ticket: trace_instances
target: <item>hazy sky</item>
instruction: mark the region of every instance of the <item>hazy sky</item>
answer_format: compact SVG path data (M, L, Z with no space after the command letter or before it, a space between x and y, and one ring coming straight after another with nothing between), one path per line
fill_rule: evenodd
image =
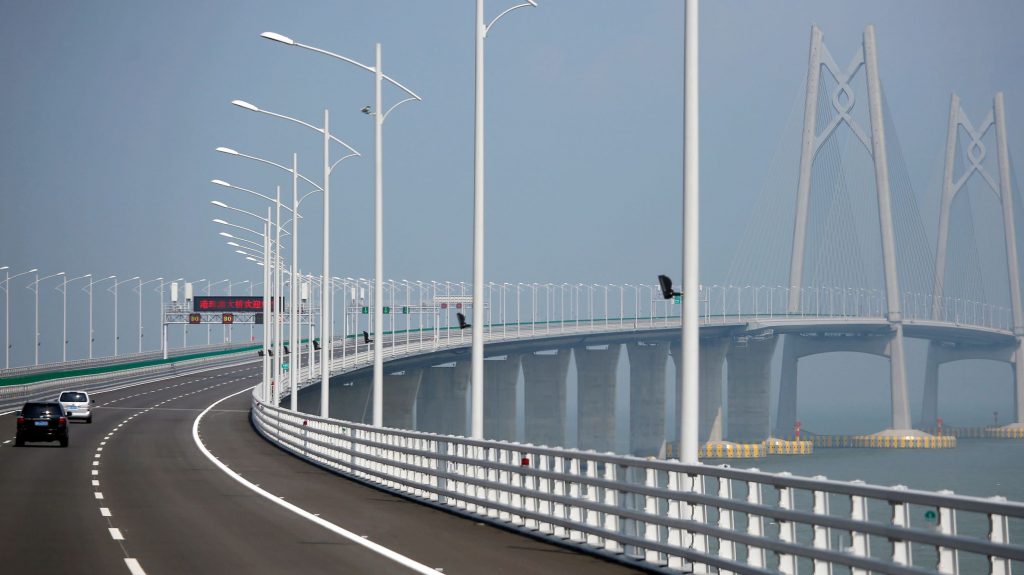
M474 2L400 0L267 2L0 1L0 194L0 266L77 275L255 279L260 269L231 251L210 219L228 215L208 203L213 198L256 212L266 209L258 200L208 183L214 177L268 194L291 182L285 173L213 151L221 145L286 164L297 151L302 173L322 180L322 150L316 133L229 105L236 98L319 125L329 107L333 132L364 154L343 163L332 178L332 273L356 277L372 274L373 124L359 109L373 101L372 75L350 65L262 39L258 34L268 30L372 64L375 41L383 44L383 70L424 97L397 110L384 125L385 277L469 280L472 254ZM681 238L683 1L540 0L540 7L516 11L496 25L487 41L487 279L495 281L637 282L665 271L679 275ZM723 281L779 150L796 146L811 24L818 24L835 59L845 66L869 23L876 25L882 83L929 233L934 235L950 92L959 92L969 115L980 120L997 89L1005 92L1011 153L1022 148L1024 133L1024 5L1017 0L968 2L917 0L771 2L720 0L701 5L702 282ZM315 274L320 268L320 203L316 195L305 202L300 267ZM12 291L12 322L30 322L31 294L20 277ZM487 1L491 17L512 2ZM796 164L773 168L796 174ZM48 287L42 296L60 300Z

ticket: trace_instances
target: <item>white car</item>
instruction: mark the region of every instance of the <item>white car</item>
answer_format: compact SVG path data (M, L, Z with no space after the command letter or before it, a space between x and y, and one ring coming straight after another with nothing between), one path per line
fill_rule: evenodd
M92 422L91 406L96 402L89 397L88 391L63 391L57 399L67 412L68 419L83 419L88 423Z

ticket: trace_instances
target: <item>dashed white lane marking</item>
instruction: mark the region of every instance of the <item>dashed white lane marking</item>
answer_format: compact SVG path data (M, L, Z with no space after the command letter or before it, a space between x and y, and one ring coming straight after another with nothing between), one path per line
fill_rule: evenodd
M8 439L8 440L3 441L3 444L11 443L9 442L12 441Z
M100 483L99 480L92 480L92 486L97 487L101 484Z
M113 539L120 541L125 539L118 528L108 528L110 534Z
M100 500L104 499L102 492L94 492L95 499Z
M94 460L92 464L94 466L98 466L100 462L95 460Z
M92 473L90 474L94 475L94 476L99 474L99 471L97 470L92 470Z
M146 575L144 570L142 568L137 559L131 558L125 558L125 562L130 571L131 575Z
M216 458L212 454L201 441L198 430L202 418L218 404L242 393L251 392L251 388L247 388L224 397L210 405L207 409L198 415L193 424L193 438L197 446L206 457L228 475L252 491L286 509L350 541L363 546L416 572L426 575L436 575L436 569L427 566L388 548L368 540L276 496L260 488L237 473L231 470Z
M106 517L111 517L111 513L109 509L110 508L101 507L100 510L101 516Z

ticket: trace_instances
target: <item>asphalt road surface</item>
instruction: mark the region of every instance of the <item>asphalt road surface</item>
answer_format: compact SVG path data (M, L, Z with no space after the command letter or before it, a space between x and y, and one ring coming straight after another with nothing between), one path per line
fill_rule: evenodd
M249 389L258 382L259 364L214 370L96 394L93 424L70 423L70 447L40 443L14 448L14 413L0 416L0 572L42 574L55 573L212 574L239 573L412 573L429 567L447 574L628 573L631 569L405 500L321 470L281 451L258 436L249 424ZM200 413L217 403L201 420L198 430L203 445L231 470L263 490L369 542L391 550L384 554L343 536L277 504L240 483L204 455L193 438L193 425Z

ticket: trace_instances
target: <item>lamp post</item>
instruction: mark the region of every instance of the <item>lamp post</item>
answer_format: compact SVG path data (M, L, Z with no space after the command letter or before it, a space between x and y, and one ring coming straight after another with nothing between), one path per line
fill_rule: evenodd
M373 116L375 120L375 258L374 321L378 331L383 323L382 303L383 285L382 194L382 126L388 115L402 103L422 99L403 85L382 73L380 43L375 46L376 59L374 68L341 55L297 42L285 36L271 32L263 32L261 36L287 45L307 49L349 63L375 75L375 104L373 108L365 107L363 112ZM324 263L321 311L321 318L329 318L330 291L327 287L330 278L328 257L329 205L328 181L330 172L328 150L328 114L325 109L324 124ZM374 340L373 426L381 426L383 414L383 341L377 336ZM409 95L382 112L382 80L386 80ZM327 401L329 390L329 363L324 363L321 385L321 416L327 417ZM324 353L329 353L330 343L329 321L322 321L321 331L325 336Z
M119 339L118 332L118 286L129 281L134 281L139 279L139 275L119 282L116 279L112 287L112 291L114 296L114 329L113 334L114 356L116 358L118 351L118 343Z
M35 356L34 364L39 366L39 349L41 345L40 339L39 320L39 292L38 288L39 282L43 281L47 279L59 276L65 276L65 272L61 272L40 278L38 276L38 272L36 272L36 279L26 287L33 290L35 299L35 334L34 338Z
M86 274L84 275L69 279L65 278L61 290L63 294L63 335L62 358L62 362L67 362L67 346L68 342L67 331L67 284L80 279L91 278L91 274Z
M116 280L116 275L112 275L94 282L91 277L88 288L89 298L89 310L88 314L89 320L89 338L88 349L89 359L93 359L93 345L94 341L93 318L93 286L97 283L104 281L113 279Z
M5 272L5 279L3 283L5 296L5 369L10 368L10 360L9 358L11 346L10 342L9 329L10 318L9 313L9 282L14 279L23 275L37 272L39 268L34 268L30 270L13 275L10 274L8 265L2 268Z
M682 463L693 464L698 463L699 423L699 337L698 314L699 272L699 148L698 33L698 0L686 0L685 10L684 53L684 168L682 253L683 283L681 332L682 344L681 392L679 396L679 458Z
M484 42L489 31L500 18L519 7L538 6L534 0L515 5L502 12L489 23L485 25L484 12L484 0L477 0L476 5L475 40L475 125L474 176L473 294L474 323L479 327L472 332L471 375L471 437L475 439L483 439L483 413L484 409L483 392L484 362L482 317L477 317L477 313L482 313L484 302L483 286L484 282L484 67Z
M137 288L139 297L138 300L138 346L137 350L141 355L142 351L143 328L142 299L142 287L147 284L155 282L163 282L163 277L159 277L143 282L140 277Z
M254 105L241 100L233 100L233 104L247 110L265 114L290 121L325 134L325 148L331 139L344 146L350 152L333 163L325 171L325 183L323 187L314 185L314 190L299 197L298 180L301 176L306 181L312 183L309 179L302 176L298 171L297 154L293 154L293 163L290 171L292 176L292 208L288 211L292 212L291 246L292 250L291 265L291 274L297 274L298 258L298 221L301 217L298 211L300 203L314 193L329 188L329 175L338 164L348 158L361 155L344 142L330 134L326 127L327 114L325 110L325 128L321 129L292 117L261 109ZM299 337L297 329L298 317L296 307L296 285L293 281L290 298L293 303L290 314L290 340L297 341ZM290 370L291 403L290 407L293 411L297 410L297 370ZM214 180L213 183L241 190L266 198L266 197L246 189L237 187L220 180ZM325 224L324 229L329 231L329 215L325 208ZM329 246L325 238L324 248L329 254ZM328 159L328 153L325 149L325 163ZM327 405L328 401L323 401L321 405Z
M327 114L325 110L325 128L321 130L305 122L284 115L266 111L241 100L235 100L231 103L248 110L263 113L288 120L321 132L325 135L325 148L332 139L349 149L351 153L341 158L332 165L325 167L325 182L322 187L317 185L311 180L298 172L297 155L293 153L293 161L291 169L279 164L256 157L243 154L227 148L218 148L219 151L251 159L277 167L291 173L292 177L292 208L284 208L292 213L291 246L292 250L291 265L292 278L297 273L298 251L298 221L301 217L298 211L300 203L310 195L318 191L325 192L325 205L324 248L326 262L329 254L329 221L327 191L329 187L329 174L338 163L359 153L337 138L330 136L327 126ZM296 300L295 282L292 282L290 297L293 306L289 317L290 325L290 340L297 341L295 304ZM291 408L294 412L297 408L297 370L288 370L291 390ZM270 200L271 198L248 189L235 186L221 180L213 180L212 183L239 190ZM301 178L315 188L300 198L298 190L298 181ZM280 191L279 187L276 200L278 212L278 232L280 233ZM325 149L325 161L329 155Z

